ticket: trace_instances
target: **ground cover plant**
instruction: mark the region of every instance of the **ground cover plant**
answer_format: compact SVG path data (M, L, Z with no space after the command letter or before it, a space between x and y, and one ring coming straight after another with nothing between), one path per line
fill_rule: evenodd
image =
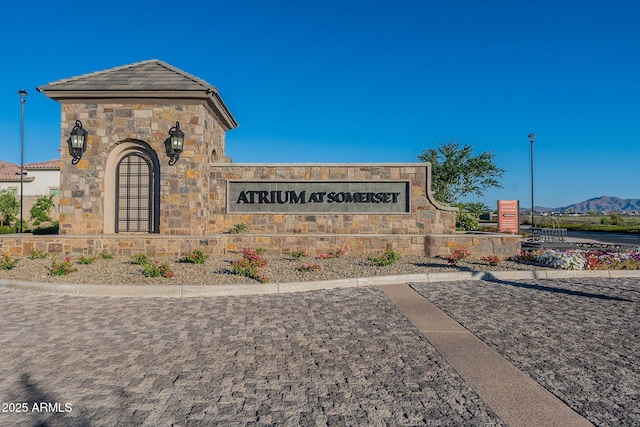
M297 268L298 271L305 272L318 271L322 269L322 265L315 263L304 263L303 265Z
M96 257L94 256L84 257L86 256L80 256L78 259L78 263L86 265L91 264L96 260Z
M170 278L176 276L167 262L162 263L156 260L151 260L142 265L143 267L143 273L146 277L157 278L157 277Z
M346 254L346 249L342 248L337 249L339 250L329 252L327 253L322 253L317 257L320 259L325 259L338 258Z
M489 255L481 257L481 260L488 263L488 264L492 266L496 266L499 264L500 260L497 256Z
M553 268L569 270L621 270L623 269L636 270L640 269L640 249L621 251L587 250L569 250L561 251L550 249L531 251L522 253L513 259L539 263Z
M73 272L79 271L73 265L71 259L68 257L65 258L64 261L58 262L55 256L52 260L52 263L50 267L48 267L48 274L54 276L58 276L67 275Z
M305 252L301 250L297 251L295 251L291 253L292 258L297 261L298 261L307 256Z
M11 257L9 254L4 254L2 258L0 260L0 270L9 270L15 267L19 261L19 260L20 259Z
M204 264L206 260L209 256L203 253L203 252L199 250L195 250L187 254L185 254L181 260L181 262L187 263L198 264Z
M252 278L262 283L266 283L270 280L259 269L267 265L266 260L254 250L250 249L243 249L243 257L239 260L232 262L231 265L234 273L238 275Z
M149 257L145 254L140 253L140 254L133 255L131 258L131 262L134 264L143 265L149 262Z
M233 225L229 232L232 234L237 234L245 232L248 230L248 227L246 223L238 223Z
M30 252L29 259L35 260L33 259L42 259L47 258L48 254L42 251L38 250L31 250Z
M376 257L370 257L369 259L377 265L380 266L387 266L395 263L400 259L400 255L397 251L391 250L386 250L384 253Z
M470 257L470 253L468 250L464 249L457 249L450 255L444 258L451 264L455 264L460 261L469 257Z

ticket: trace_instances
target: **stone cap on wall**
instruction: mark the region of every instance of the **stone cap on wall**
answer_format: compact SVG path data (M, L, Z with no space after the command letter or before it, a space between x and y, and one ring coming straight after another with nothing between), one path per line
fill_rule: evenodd
M82 102L93 101L112 102L118 100L138 101L151 99L158 100L164 99L178 101L197 101L204 102L217 115L226 131L235 128L238 124L224 103L216 88L205 81L157 59L153 59L51 82L36 88L38 92L43 93L50 98L62 102Z

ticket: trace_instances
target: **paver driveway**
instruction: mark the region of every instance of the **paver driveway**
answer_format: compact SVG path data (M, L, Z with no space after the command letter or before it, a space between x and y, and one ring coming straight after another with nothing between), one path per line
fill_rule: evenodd
M82 297L58 296L0 289L0 394L3 404L27 403L27 413L0 412L0 426L23 426L362 425L407 425L482 426L505 425L377 287L367 287L289 294L186 299ZM640 279L573 279L560 280L470 281L411 285L431 301L597 426L640 426ZM33 412L33 404L46 403L44 409L60 412Z
M28 413L0 413L0 426L102 426L289 425L395 425L488 426L503 424L378 288L358 288L263 296L244 296L197 299L149 299L70 297L0 290L0 394L4 403L28 403ZM47 403L55 413L33 412L33 404Z

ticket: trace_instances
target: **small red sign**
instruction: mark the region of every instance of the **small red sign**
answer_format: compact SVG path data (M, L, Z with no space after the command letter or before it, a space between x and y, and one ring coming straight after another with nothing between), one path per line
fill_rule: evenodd
M498 200L498 231L515 234L519 232L519 200Z

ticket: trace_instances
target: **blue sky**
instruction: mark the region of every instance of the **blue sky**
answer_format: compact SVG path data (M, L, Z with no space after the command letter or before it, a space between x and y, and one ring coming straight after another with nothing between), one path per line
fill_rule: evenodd
M58 158L60 105L35 91L35 87L52 81L149 59L159 59L214 84L241 127L227 133L227 153L236 162L413 162L422 150L453 139L474 146L474 152L493 151L496 164L504 169L503 189L490 190L480 200L494 207L496 199L519 199L522 206L530 206L531 189L528 133L535 132L535 205L558 207L603 195L640 199L640 24L640 3L636 0L540 0L536 1L494 0L243 1L139 2L118 0L107 2L11 2L4 7L3 43L5 62L0 81L0 123L5 133L1 160L20 162L20 103L16 92L23 87L30 93L25 108L25 163Z

